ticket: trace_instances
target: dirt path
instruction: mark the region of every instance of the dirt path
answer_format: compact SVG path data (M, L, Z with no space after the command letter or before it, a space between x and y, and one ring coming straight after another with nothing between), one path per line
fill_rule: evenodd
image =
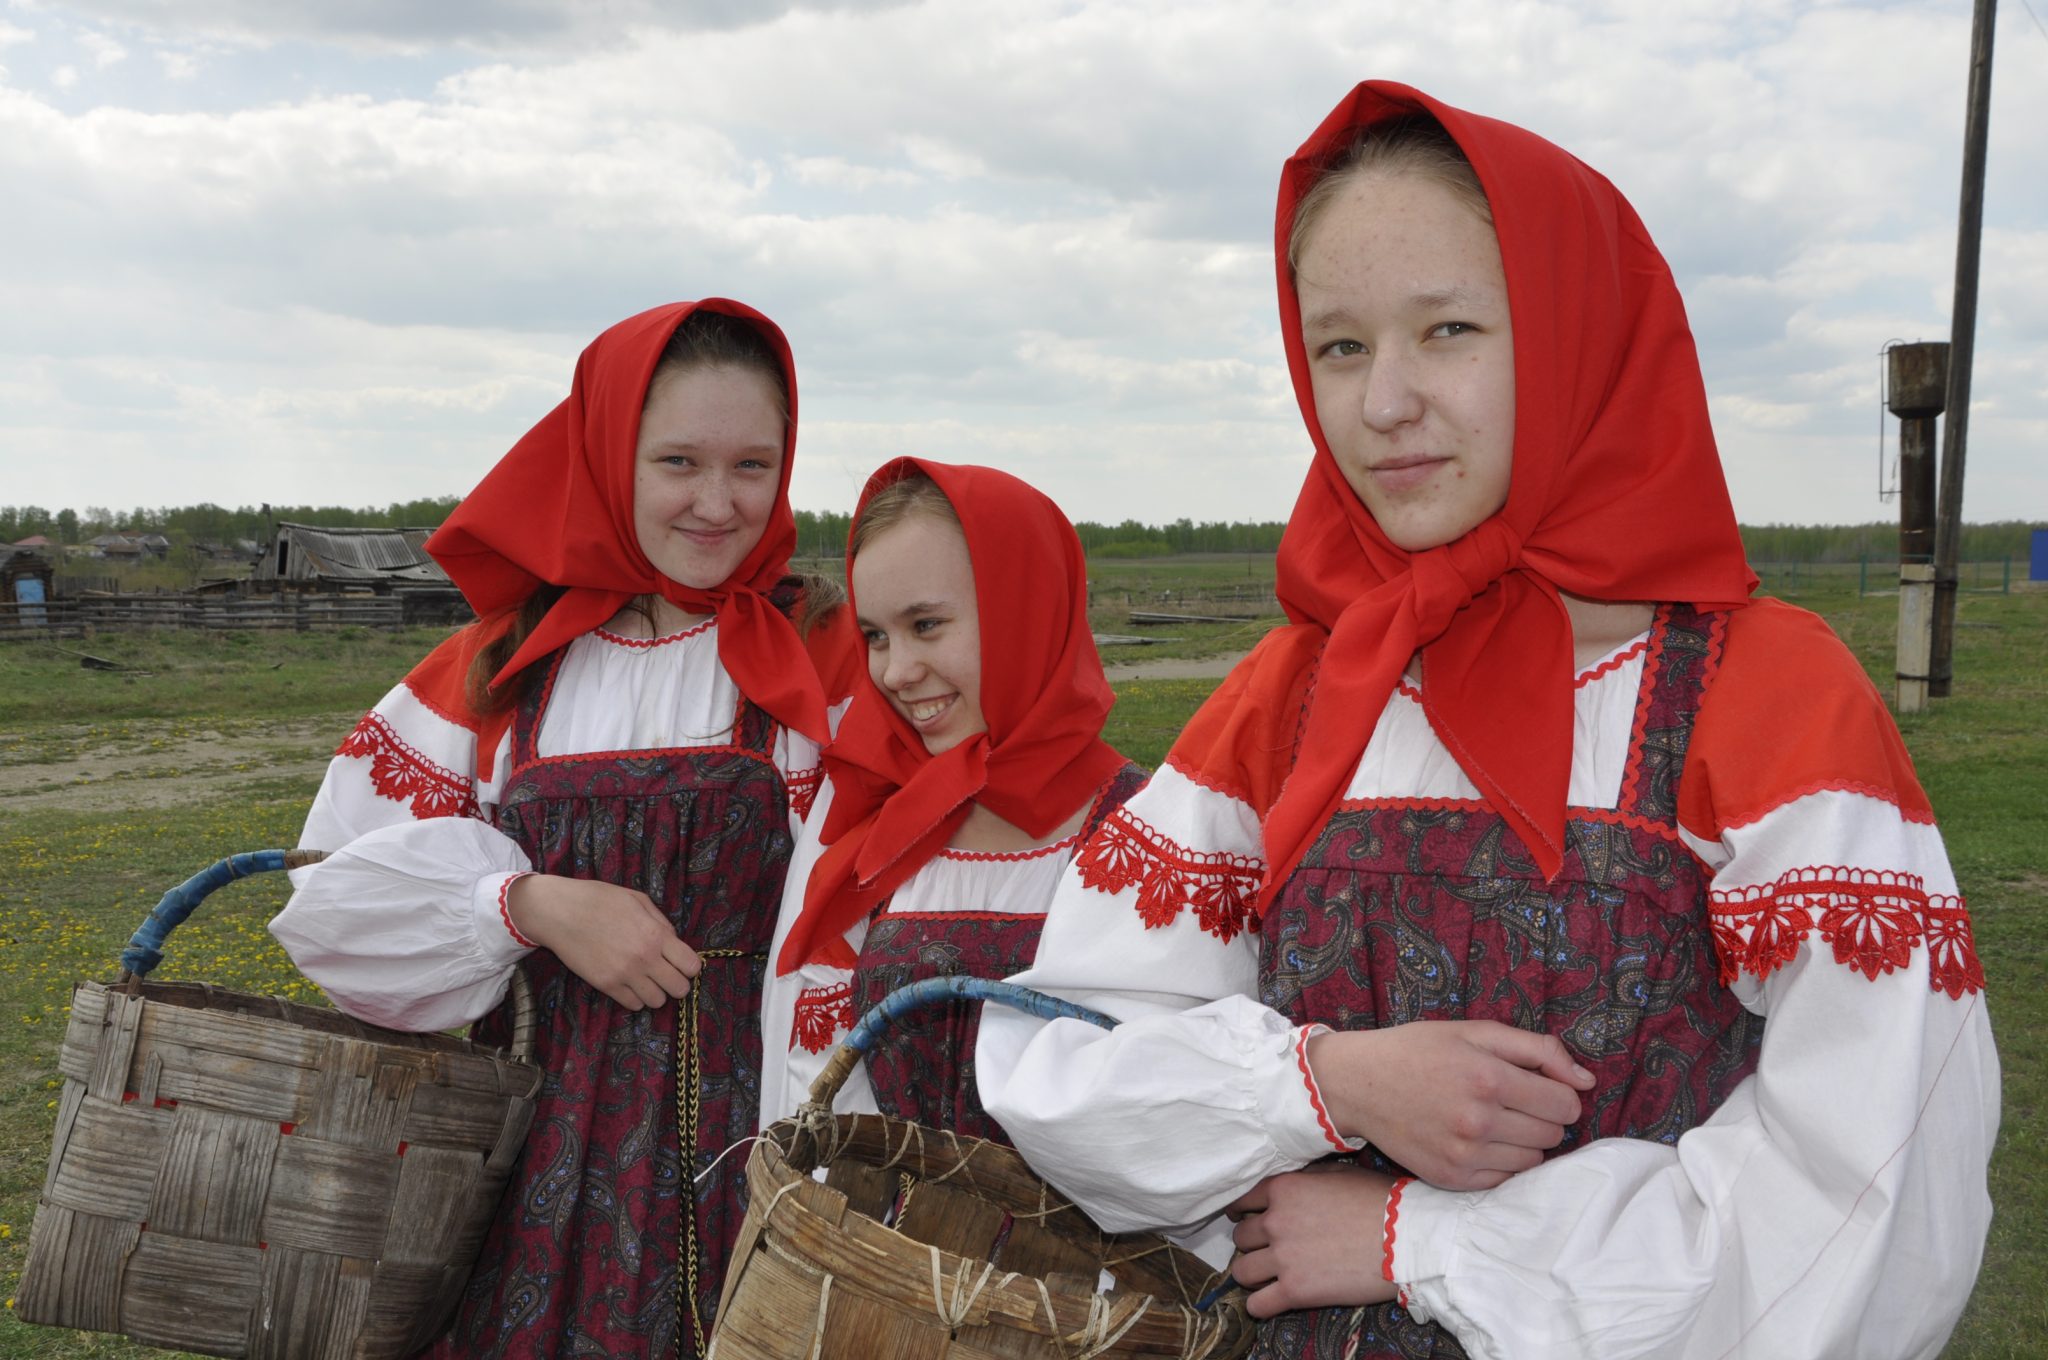
M1112 683L1136 679L1222 679L1246 653L1239 652L1220 656L1199 658L1177 658L1110 664L1105 666L1105 674Z
M354 715L328 715L308 718L238 722L229 726L183 723L123 723L111 726L43 729L36 734L39 756L0 761L0 818L16 810L53 810L108 813L143 807L163 807L189 800L196 788L230 794L244 787L287 781L302 784L308 796L318 787L336 743L348 730Z

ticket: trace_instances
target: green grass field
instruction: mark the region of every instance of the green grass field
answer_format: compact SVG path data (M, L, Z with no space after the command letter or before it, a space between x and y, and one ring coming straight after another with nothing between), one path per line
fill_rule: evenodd
M12 1297L44 1168L57 1089L54 1058L74 980L111 977L120 945L164 888L224 853L294 842L327 754L363 709L436 640L436 633L312 635L114 635L66 645L129 665L127 672L92 671L47 645L0 646L0 1289ZM2048 1348L2048 1140L2042 1115L2048 1099L2048 592L1965 595L1958 632L1956 697L1902 724L1973 908L2005 1074L2005 1118L1991 1179L1998 1212L1977 1292L1948 1357L2038 1356ZM171 942L164 975L313 998L263 929L284 898L284 882L258 879L224 890ZM1271 560L1116 561L1096 573L1098 625L1114 629L1123 591L1136 597L1271 584ZM1775 583L1781 593L1826 615L1883 685L1889 674L1895 598L1857 595L1854 573ZM1214 679L1138 679L1120 683L1109 737L1137 759L1154 765ZM115 1338L30 1327L0 1312L0 1359L146 1354ZM1256 625L1207 625L1170 647L1118 648L1112 663L1240 650L1258 635Z

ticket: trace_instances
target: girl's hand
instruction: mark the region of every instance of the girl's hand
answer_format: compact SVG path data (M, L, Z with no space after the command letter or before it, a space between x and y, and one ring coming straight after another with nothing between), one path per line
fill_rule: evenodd
M1560 1040L1491 1021L1427 1021L1366 1030L1319 1034L1309 1040L1307 1055L1328 1111L1342 1133L1365 1139L1425 1182L1452 1190L1488 1189L1542 1161L1542 1152L1561 1143L1565 1126L1580 1118L1580 1094L1594 1086L1592 1074L1576 1064Z
M1250 1292L1246 1308L1253 1317L1265 1318L1294 1309L1386 1303L1395 1297L1395 1286L1382 1278L1383 1224L1391 1177L1346 1164L1333 1165L1269 1177L1224 1210L1237 1224L1233 1236L1239 1254L1232 1264L1232 1275Z
M554 952L566 967L629 1011L657 1007L686 995L701 965L696 953L678 937L666 918L644 893L599 881L530 873L515 880L506 895L506 909L520 935Z

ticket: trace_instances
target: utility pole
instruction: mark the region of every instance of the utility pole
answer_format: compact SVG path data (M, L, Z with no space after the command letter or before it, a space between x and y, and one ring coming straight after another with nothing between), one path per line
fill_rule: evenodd
M1952 686L1958 559L1977 302L1996 0L1975 0L1973 22L1952 326L1940 472L1939 506L1935 540L1935 609L1928 693L1933 697L1948 697Z
M1886 394L1889 410L1901 419L1898 490L1900 503L1900 602L1896 648L1896 708L1904 714L1927 708L1935 588L1934 545L1936 519L1935 425L1945 399L1948 344L1932 342L1888 346Z

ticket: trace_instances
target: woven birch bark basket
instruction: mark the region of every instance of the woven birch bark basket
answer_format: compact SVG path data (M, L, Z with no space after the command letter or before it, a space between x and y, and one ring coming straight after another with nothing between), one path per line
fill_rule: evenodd
M321 852L259 851L223 860L165 896L123 953L123 979L77 986L58 1063L64 1080L52 1148L14 1309L29 1322L121 1334L144 1344L220 1356L302 1360L379 1360L411 1355L446 1327L526 1134L542 1073L530 1063L535 1010L522 974L514 971L514 1039L508 1054L442 1035L388 1032L331 1010L190 983L145 982L170 931L213 889L244 875L316 862Z
M961 995L1109 1025L1107 1017L1012 985L944 976L906 986L873 1008L831 1058L796 1117L769 1126L749 1155L749 1207L730 1265L708 1360L1125 1360L1225 1360L1245 1354L1254 1327L1226 1276L1155 1234L1109 1234L1041 1180L1007 1147L878 1115L834 1115L830 1102L889 1021L922 1004Z

